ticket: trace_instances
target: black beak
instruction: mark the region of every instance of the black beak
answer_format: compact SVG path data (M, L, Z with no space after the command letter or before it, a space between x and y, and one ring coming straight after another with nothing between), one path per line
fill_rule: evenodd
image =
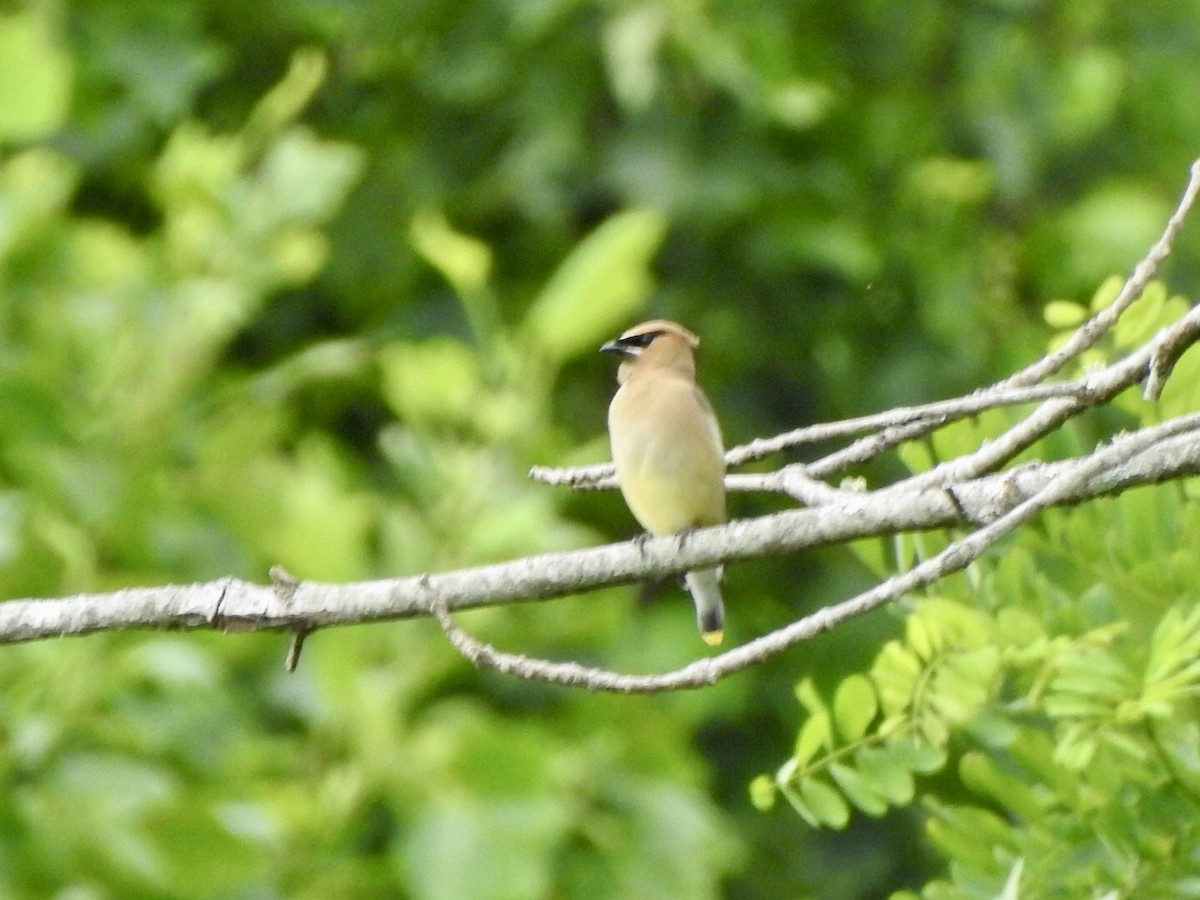
M633 355L628 345L624 344L619 339L609 341L603 344L600 348L600 352L613 354L623 358L627 358Z

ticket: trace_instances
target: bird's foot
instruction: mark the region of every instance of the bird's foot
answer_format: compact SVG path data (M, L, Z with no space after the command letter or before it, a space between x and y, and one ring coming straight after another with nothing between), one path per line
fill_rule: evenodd
M644 556L646 543L652 538L651 532L645 531L637 535L632 539L640 555Z
M675 533L678 540L678 546L680 550L685 549L687 543L693 533L697 531L697 526L688 526Z

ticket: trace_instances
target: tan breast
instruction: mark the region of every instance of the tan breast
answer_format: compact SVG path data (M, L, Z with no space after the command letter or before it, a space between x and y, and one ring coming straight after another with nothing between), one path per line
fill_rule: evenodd
M661 376L647 379L631 378L616 392L609 411L610 439L620 487L629 507L642 526L655 534L668 534L692 527L716 524L725 520L723 449L719 429L707 401L691 379Z

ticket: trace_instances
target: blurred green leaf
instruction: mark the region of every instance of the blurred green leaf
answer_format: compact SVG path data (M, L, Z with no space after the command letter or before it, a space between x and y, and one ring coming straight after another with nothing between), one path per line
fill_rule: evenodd
M1003 891L998 895L997 900L1017 900L1021 897L1020 886L1021 879L1024 867L1024 859L1018 859L1012 867L1005 883Z
M1043 316L1047 324L1053 328L1060 329L1074 328L1083 322L1088 312L1078 304L1071 301L1063 301L1052 301L1044 307Z
M816 756L821 750L832 748L832 724L829 715L823 711L809 714L800 730L793 759L797 765L804 766Z
M954 857L959 863L980 871L993 873L998 872L1001 864L994 854L994 847L1011 847L1012 830L1001 818L990 812L976 807L961 805L952 805L937 803L933 809L934 815L928 820L926 828L930 839L945 852Z
M870 672L875 685L884 715L892 715L906 708L911 701L918 680L922 672L922 666L920 658L898 641L890 641L881 649Z
M887 810L887 803L881 792L871 780L855 769L835 762L829 768L829 773L833 780L849 800L856 807L868 815L877 818L883 816Z
M404 846L396 848L396 863L412 896L424 900L456 900L467 897L509 898L513 899L546 896L551 888L551 854L556 844L566 837L567 818L563 809L550 797L513 798L503 802L480 803L464 798L443 797L432 802L416 822Z
M602 341L620 331L634 312L642 306L651 288L650 263L665 235L667 224L661 213L648 209L632 209L613 215L589 234L560 265L534 302L524 321L524 332L529 343L550 359L561 362L582 352L597 349Z
M1101 257L1122 268L1129 266L1143 255L1158 236L1167 217L1168 209L1164 198L1136 183L1114 183L1103 186L1082 198L1065 212L1061 228L1064 242L1062 264L1064 277L1081 281L1092 278L1102 263Z
M1052 97L1054 114L1058 131L1064 140L1073 141L1087 138L1108 123L1118 110L1120 99L1128 77L1127 65L1120 55L1106 47L1094 46L1081 49L1069 57L1059 79L1055 83L1055 91Z
M762 812L770 811L775 805L777 794L774 781L768 775L760 775L753 779L749 786L750 799L755 808Z
M894 744L879 748L873 747L864 747L855 753L855 762L859 770L888 801L896 805L905 805L913 800L915 785L911 770L902 757L896 752Z
M0 13L0 58L4 63L0 68L0 142L23 142L48 137L61 128L66 119L70 104L73 67L71 58L54 39L43 16L31 11L16 13L9 11Z
M878 708L875 691L869 679L862 675L853 675L840 683L834 697L833 712L838 731L842 739L848 742L855 741L864 735L870 723L875 717Z
M1044 814L1046 804L1038 799L1033 790L1019 777L1013 773L1004 771L990 758L980 753L965 754L959 764L959 771L965 785L970 789L992 800L1026 820L1036 819Z
M849 822L849 809L839 793L827 784L817 778L802 778L798 784L799 795L815 819L822 825L836 829L844 828Z
M380 350L379 363L382 371L384 395L391 407L404 419L417 424L448 422L467 425L475 420L482 387L478 359L467 346L454 338L440 337L421 342L395 342Z
M246 131L255 141L266 143L296 119L310 103L328 75L328 60L324 51L316 47L306 47L296 51L291 55L286 73L257 103L246 125Z
M410 230L411 239L418 252L439 271L460 295L469 295L483 289L487 284L492 263L492 254L490 248L482 242L455 230L440 212L427 210L419 212L413 219Z

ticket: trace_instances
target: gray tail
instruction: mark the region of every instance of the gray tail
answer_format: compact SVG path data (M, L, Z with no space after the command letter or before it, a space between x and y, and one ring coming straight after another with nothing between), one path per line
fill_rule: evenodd
M724 612L719 582L722 572L721 568L715 568L688 572L683 579L692 596L696 609L698 627L703 640L712 646L722 643L724 627Z

